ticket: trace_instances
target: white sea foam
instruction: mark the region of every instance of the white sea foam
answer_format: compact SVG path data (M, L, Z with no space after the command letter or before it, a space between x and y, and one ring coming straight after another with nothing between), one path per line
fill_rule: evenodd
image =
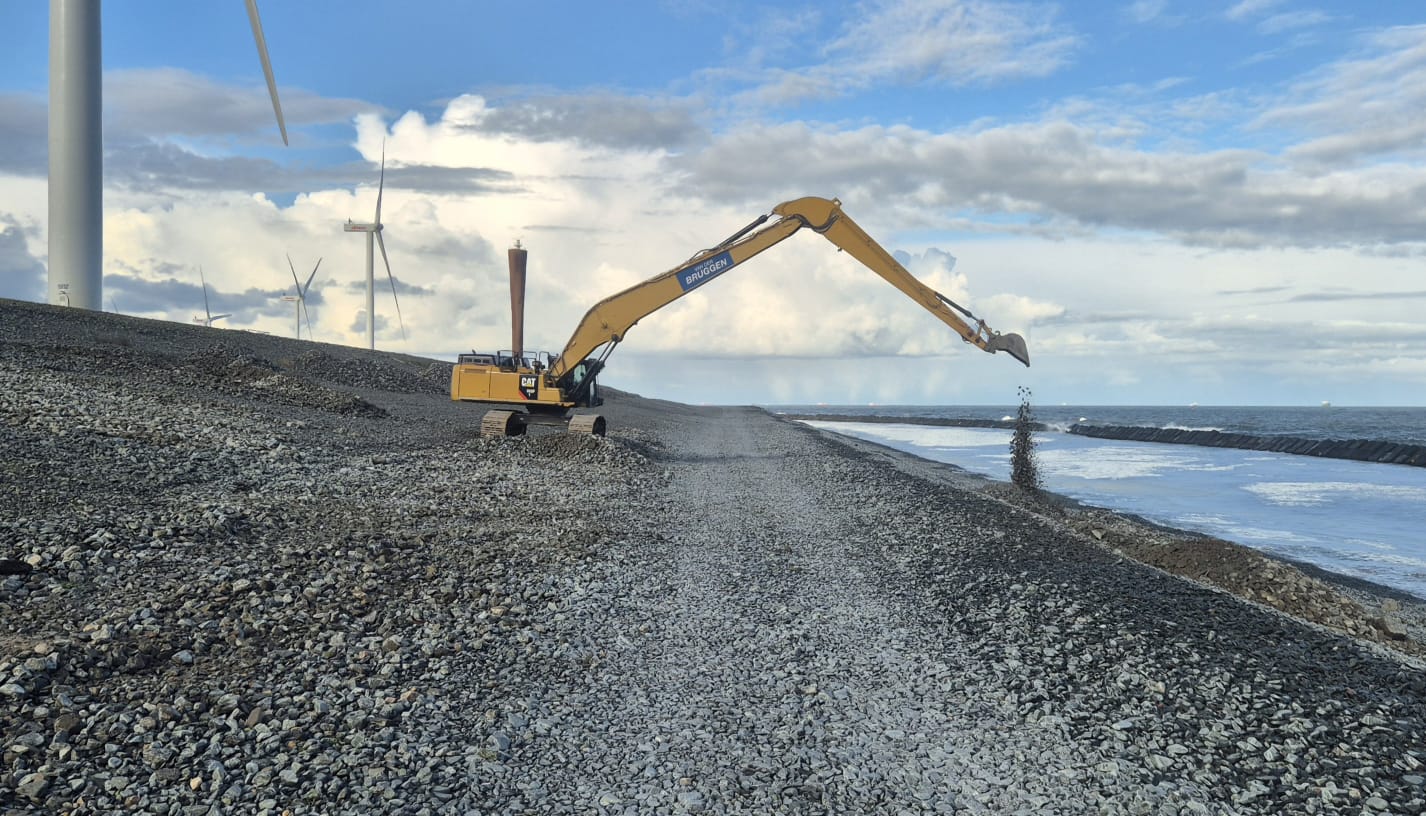
M1426 488L1346 482L1259 482L1243 486L1243 489L1258 496L1269 503L1285 506L1312 506L1357 498L1389 499L1403 502L1426 503Z
M1056 474L1089 480L1118 479L1153 476L1172 466L1171 462L1150 452L1132 448L1107 449L1092 451L1081 450L1039 451L1037 457L1041 467Z
M1351 560L1356 560L1379 565L1389 565L1393 567L1404 567L1416 570L1426 569L1426 560L1395 554L1391 554L1356 551L1344 553L1339 556Z
M1037 457L1042 469L1061 475L1092 480L1106 479L1114 480L1153 476L1175 471L1192 471L1203 472L1230 471L1236 468L1236 464L1214 464L1190 454L1169 453L1161 449L1138 446L1115 445L1089 449L1063 450L1038 450Z
M1184 514L1183 519L1197 523L1212 524L1225 524L1229 523L1228 518L1219 514L1197 513Z
M990 429L870 423L807 421L813 427L840 433L846 433L930 449L994 447L1003 447L1009 444L1010 433L1004 430Z
M1194 523L1190 518L1185 517L1181 520L1188 526L1198 529L1207 529L1219 537L1235 541L1258 542L1269 542L1286 545L1315 545L1320 543L1317 538L1297 532L1274 527L1270 528L1235 521L1219 517L1213 522Z

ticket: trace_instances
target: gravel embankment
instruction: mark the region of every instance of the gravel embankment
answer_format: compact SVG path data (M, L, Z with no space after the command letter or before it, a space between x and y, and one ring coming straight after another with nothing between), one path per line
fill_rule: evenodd
M0 563L23 574L0 576L0 813L296 813L1419 813L1426 809L1426 681L1413 659L1131 562L1093 538L1132 537L1134 527L1099 518L1083 533L1054 513L1007 504L959 475L844 444L752 409L700 409L615 394L607 441L552 435L489 442L473 438L480 409L447 400L441 366L417 358L0 301Z

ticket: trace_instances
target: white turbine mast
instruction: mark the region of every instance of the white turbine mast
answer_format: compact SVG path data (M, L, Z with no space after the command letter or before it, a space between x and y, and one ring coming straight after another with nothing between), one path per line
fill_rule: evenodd
M231 313L215 315L211 313L206 285L206 280L203 275L202 268L200 265L199 270L204 297L205 317L200 317L195 315L193 319L194 323L210 328L215 321L232 316Z
M300 282L290 256L286 255L293 276L296 296L284 296L283 300L294 302L296 314L295 335L297 339L301 339L301 328L304 316L306 319L309 340L315 339L313 334L309 316L305 304L305 297L322 262L320 257L305 284Z
M48 303L102 311L103 214L102 91L101 0L50 0L49 113L48 137L49 159L49 210ZM246 0L247 12L284 145L288 140L276 86L255 0Z
M367 335L370 350L375 348L374 282L374 243L380 246L381 253L387 272L400 325L403 342L406 338L394 279L382 238L381 207L384 185L384 141L383 139L381 166L378 191L373 222L367 223L359 223L347 220L342 228L347 232L361 232L366 234L366 305Z

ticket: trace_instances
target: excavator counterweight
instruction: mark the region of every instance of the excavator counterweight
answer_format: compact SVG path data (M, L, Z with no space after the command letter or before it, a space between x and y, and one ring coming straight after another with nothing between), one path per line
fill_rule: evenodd
M559 355L528 355L520 351L462 355L452 372L451 399L498 404L502 410L490 412L482 426L487 435L523 434L526 424L563 422L570 409L600 405L595 380L607 357L639 320L709 282L806 227L823 236L936 316L966 341L990 353L1002 351L1029 367L1029 351L1020 334L995 332L972 313L919 281L841 210L840 200L809 197L782 203L718 245L699 252L683 264L600 301L588 311ZM587 413L569 420L570 431L604 434L604 417Z

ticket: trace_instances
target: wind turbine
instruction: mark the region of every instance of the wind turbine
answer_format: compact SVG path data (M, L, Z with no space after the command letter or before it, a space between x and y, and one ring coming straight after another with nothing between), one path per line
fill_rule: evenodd
M289 255L286 255L294 280L296 296L286 296L282 299L295 302L296 320L296 338L301 340L301 328L303 317L306 317L309 339L314 339L309 317L305 304L305 296L310 287L322 260L320 257L305 285L300 283Z
M193 323L209 327L216 321L225 318L230 317L232 313L216 315L211 314L206 286L206 279L204 279L201 266L199 268L204 296L205 310L205 317L194 316Z
M343 228L347 232L362 232L366 234L366 304L367 334L370 348L375 349L374 336L375 331L374 308L374 243L380 246L382 256L387 272L400 324L403 342L406 337L394 280L382 237L383 226L380 219L382 197L384 186L384 140L383 143L380 176L373 223L356 223L348 219Z
M50 0L49 114L48 137L49 163L49 210L48 303L102 311L103 212L102 89L101 0ZM284 145L288 140L272 69L255 0L246 0L247 12Z

